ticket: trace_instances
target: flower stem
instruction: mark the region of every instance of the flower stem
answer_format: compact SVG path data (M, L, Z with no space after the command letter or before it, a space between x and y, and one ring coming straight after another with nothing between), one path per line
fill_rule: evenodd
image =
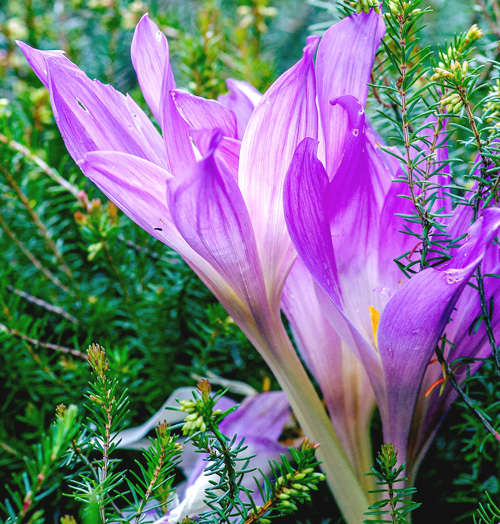
M336 435L331 422L321 401L296 353L286 332L281 322L276 322L274 331L266 337L256 341L256 345L267 362L283 390L287 395L293 410L306 436L311 440L320 444L317 454L327 481L347 524L359 524L364 521L364 516L369 504L367 496L361 484L362 480L357 477Z

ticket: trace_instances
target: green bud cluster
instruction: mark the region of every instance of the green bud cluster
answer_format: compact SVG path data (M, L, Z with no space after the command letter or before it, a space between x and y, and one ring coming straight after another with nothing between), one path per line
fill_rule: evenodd
M325 480L325 475L314 471L314 468L305 468L305 469L279 477L276 482L276 491L279 502L275 508L284 513L290 513L296 511L298 503L306 502L311 500L310 494L311 490L318 490L317 484Z
M201 395L195 394L193 400L183 400L179 401L180 406L179 410L187 413L182 430L184 435L192 435L199 431L206 432L209 427L212 420L219 418L222 413L220 409L214 410L215 400L210 395L211 388L208 380L202 379L198 384L198 388Z
M430 79L431 81L442 80L447 81L451 81L456 84L460 84L464 82L466 76L469 69L469 63L465 61L461 63L457 60L453 60L446 64L443 61L439 62L437 67L434 68L434 73Z
M402 2L395 0L385 0L384 3L389 12L394 16L399 14L400 15L414 15L420 13L421 9L417 8L412 10L408 14L408 10L410 7L410 2L406 1ZM388 16L387 12L384 16Z
M478 28L477 24L473 24L466 34L466 39L468 42L472 42L477 40L481 38L483 36L483 32L482 30Z
M438 54L439 58L438 66L434 68L434 73L431 78L430 81L442 80L454 83L456 86L465 82L469 68L469 63L464 59L470 52L472 48L472 44L477 40L482 37L483 33L475 23L469 30L458 38L453 45L448 46L446 50L440 50Z
M500 127L500 79L497 79L495 85L491 86L488 98L488 100L485 105L484 111L489 111L489 114L487 116L487 121L490 122L497 120L496 127Z
M463 105L463 101L461 97L458 93L453 93L441 100L441 105L446 107L446 111L449 113L457 113L461 109Z
M377 14L380 13L379 5L381 0L358 0L351 3L351 7L355 7L357 13L362 13L360 12L368 13L370 9L373 9Z

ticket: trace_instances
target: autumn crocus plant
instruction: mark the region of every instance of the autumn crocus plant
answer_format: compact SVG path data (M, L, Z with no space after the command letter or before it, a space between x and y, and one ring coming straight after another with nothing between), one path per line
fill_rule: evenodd
M161 129L161 135L133 99L89 78L58 51L39 51L20 43L25 56L49 92L56 120L69 152L84 172L119 208L152 235L177 251L201 278L264 357L285 392L307 437L322 444L318 452L328 481L348 524L362 523L368 504L362 483L371 460L369 424L376 399L383 418L385 438L392 440L405 457L420 389L431 355L471 274L485 254L500 223L499 210L489 209L469 231L468 238L446 267L425 270L401 286L402 276L392 262L399 236L394 214L400 203L391 181L397 176L397 166L382 153L365 121L364 109L373 59L385 31L382 17L373 11L348 17L329 29L322 38L309 37L301 60L278 79L262 97L246 83L230 81L231 93L217 101L202 99L177 89L170 66L167 40L147 15L137 24L132 47L132 59L144 97ZM281 323L280 307L288 316L302 355L320 385L331 417L330 420Z
M217 102L204 100L176 90L169 63L167 40L146 15L137 26L132 46L133 61L145 99L162 130L162 137L133 99L117 92L111 87L89 79L59 51L42 52L20 44L31 66L48 89L57 123L70 153L83 170L113 202L149 233L178 251L216 296L263 356L288 396L306 435L322 444L319 453L330 484L347 522L360 523L367 506L365 493L337 438L320 400L298 358L281 322L280 307L282 289L296 255L287 231L283 214L283 182L295 149L305 137L318 137L318 119L316 111L316 75L313 58L319 42L318 36L308 40L303 57L294 67L282 75L257 104L240 142L244 122L237 122L236 113L223 104L238 98L248 105L257 97L249 86L234 84L234 97ZM367 54L366 68L370 68L374 50L381 35L372 29L382 25L378 17L362 15L349 23L334 27L333 32L348 32L360 56ZM340 61L339 51L331 48L331 62ZM361 38L357 30L364 32L368 38Z

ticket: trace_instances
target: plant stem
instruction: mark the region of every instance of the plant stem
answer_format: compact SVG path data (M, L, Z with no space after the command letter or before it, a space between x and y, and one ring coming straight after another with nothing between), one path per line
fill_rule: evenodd
M34 339L14 329L11 329L4 325L0 323L0 330L4 331L10 335L16 336L24 341L36 346L54 350L60 352L70 354L78 358L85 360L87 358L85 354L77 350L54 344L41 342L41 341Z
M40 219L37 213L32 208L28 199L16 182L13 177L4 167L0 166L0 170L26 210L30 216L33 222L38 228L45 240L47 245L52 251L65 274L70 278L74 286L78 286L71 271L64 259L62 254L52 239L50 234L44 223Z
M483 319L488 338L489 343L491 347L497 374L500 378L500 357L491 322L489 309L486 300L482 270L482 264L479 264L476 271L476 277ZM487 173L486 173L489 163L488 159L485 155L484 150L483 143L475 122L473 112L465 88L458 89L462 100L469 123L474 136L479 153L481 157L482 164L481 168L482 176L481 178L486 179ZM473 223L477 220L482 199L482 192L484 188L484 183L479 181L473 204Z
M414 166L411 153L411 142L409 128L408 106L406 84L406 75L408 68L408 63L406 62L407 46L404 26L405 20L403 15L398 15L399 19L400 55L400 71L401 75L396 84L400 98L400 103L402 122L402 130L406 160L406 166L410 196L422 227L422 249L421 253L420 270L427 266L426 259L429 243L428 237L430 228L430 223L425 215L422 211L420 203L421 200L416 198L415 191Z
M255 333L251 339L266 361L289 400L295 415L307 437L320 444L317 454L319 460L322 461L321 468L326 475L326 479L347 524L360 524L369 505L366 490L375 488L374 481L365 475L362 479L357 477L336 435L331 422L322 403L294 349L281 321L275 321L272 332L264 334Z
M36 268L43 272L44 275L58 287L65 292L68 293L74 294L71 290L62 283L51 271L44 267L27 247L18 239L16 235L9 227L6 223L4 219L2 214L0 212L0 225L7 235L10 236L13 241L16 245L31 262Z
M0 133L0 141L12 149L20 153L41 168L41 170L55 182L71 193L74 197L78 199L79 188L75 186L62 177L57 171L52 168L44 161L39 157L33 153L25 146L13 140L11 140L6 136Z
M469 409L483 425L494 437L496 440L500 442L500 435L493 427L486 418L474 405L470 397L464 392L456 379L452 369L451 369L446 360L441 349L437 346L435 351L438 359L441 365L444 365L447 378Z
M68 313L63 309L57 306L55 306L39 298L33 296L29 294L24 291L17 289L8 284L7 289L25 300L29 302L37 305L45 309L61 316L65 318L75 325L78 325L78 319Z

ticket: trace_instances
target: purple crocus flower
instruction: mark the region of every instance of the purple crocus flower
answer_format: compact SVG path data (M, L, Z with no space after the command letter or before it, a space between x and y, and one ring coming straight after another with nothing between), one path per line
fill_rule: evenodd
M229 85L235 97L218 102L203 99L177 90L170 66L167 40L147 15L138 23L132 46L132 60L145 98L162 131L161 135L135 102L107 85L92 81L59 51L40 51L19 43L31 66L48 89L57 123L70 153L86 175L124 212L153 236L176 250L207 285L263 356L283 388L305 433L313 440L321 443L319 454L330 485L347 522L354 524L362 521L367 501L359 480L340 444L322 405L287 335L280 318L281 294L296 255L288 233L283 214L283 183L295 150L304 139L320 141L327 168L333 171L349 146L345 139L348 123L343 108L329 104L330 98L350 93L365 101L368 90L366 83L384 27L381 17L372 12L349 17L331 28L321 40L315 65L313 60L320 37L309 37L301 60L274 83L248 115L259 96L241 84ZM243 98L247 99L235 112L232 103Z
M423 381L436 346L442 337L451 316L456 317L447 330L461 349L457 356L478 354L487 350L480 342L462 338L472 319L466 317L478 308L466 286L470 278L487 253L498 260L498 247L490 244L500 227L500 209L486 209L481 218L467 230L467 238L450 261L437 267L424 270L406 282L393 261L396 256L411 250L414 238L400 234L402 220L395 216L411 204L397 197L402 191L401 184L391 184L391 177L398 178L391 161L383 155L365 121L364 100L348 95L331 99L330 104L344 114L332 114L328 122L330 127L342 130L331 147L326 132L323 146L314 140L307 138L297 148L285 184L285 215L292 240L303 262L323 291L322 308L339 336L359 358L368 374L382 417L385 441L393 443L400 452L400 458L407 461L409 475L413 479L416 469L440 421L454 398L453 393L440 401L421 394ZM339 141L343 143L340 155L335 148ZM452 314L455 307L459 308L459 315ZM426 382L433 372L429 371Z

